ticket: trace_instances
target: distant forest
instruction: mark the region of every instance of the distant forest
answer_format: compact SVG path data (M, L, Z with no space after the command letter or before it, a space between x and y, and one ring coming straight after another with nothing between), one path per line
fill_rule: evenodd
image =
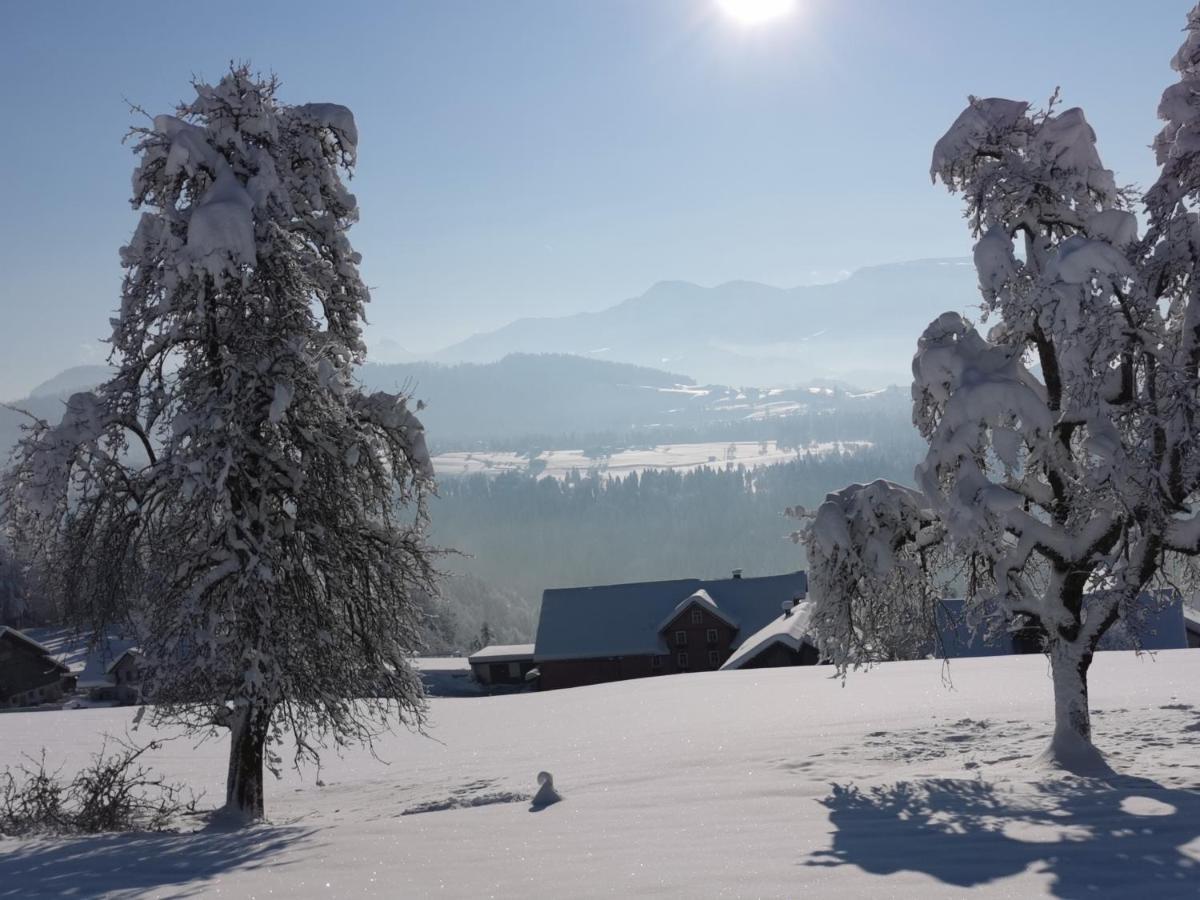
M498 641L531 641L542 590L552 587L686 577L722 577L739 567L749 576L791 571L805 567L803 551L788 538L797 523L783 515L786 508L797 505L813 508L828 492L852 482L884 478L909 483L921 449L914 433L899 435L864 452L809 457L758 469L699 470L686 473L660 470L611 479L585 474L558 480L511 473L493 477L481 475L443 479L431 509L434 542L467 555L446 559L446 568L459 575L446 581L447 620L441 629L443 639L460 642L486 623ZM470 603L453 603L458 593L468 594Z

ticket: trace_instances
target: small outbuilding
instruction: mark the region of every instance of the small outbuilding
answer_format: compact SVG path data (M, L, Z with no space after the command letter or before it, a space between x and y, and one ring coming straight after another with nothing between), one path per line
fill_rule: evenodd
M0 705L25 706L61 700L64 694L74 690L74 678L69 667L55 659L49 649L16 629L0 625Z
M748 669L802 665L817 665L820 661L820 655L815 641L809 633L809 625L812 609L811 601L790 602L784 600L784 613L747 638L721 667L721 670Z
M530 672L534 667L534 644L520 644L518 645L492 645L483 648L470 656L468 661L476 681L484 685L524 685Z
M141 702L141 688L143 661L142 655L137 649L131 648L125 650L112 661L104 672L114 687L114 699L120 704L135 704Z

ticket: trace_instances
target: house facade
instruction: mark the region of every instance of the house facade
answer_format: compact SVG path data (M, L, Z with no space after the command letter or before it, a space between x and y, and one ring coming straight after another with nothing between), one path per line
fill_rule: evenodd
M15 629L0 625L0 705L25 706L60 700L64 694L74 689L73 677L69 668L55 659L47 648Z
M806 596L807 580L804 571L775 576L710 580L686 579L548 590L544 591L534 656L542 689L554 689L636 678L720 669L744 640L778 617L784 601L800 601Z

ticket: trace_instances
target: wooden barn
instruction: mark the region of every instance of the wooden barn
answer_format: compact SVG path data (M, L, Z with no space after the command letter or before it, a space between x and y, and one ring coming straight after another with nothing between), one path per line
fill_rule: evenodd
M68 666L56 660L46 647L17 630L6 626L0 626L0 705L25 706L60 700L64 694L74 689L73 677Z

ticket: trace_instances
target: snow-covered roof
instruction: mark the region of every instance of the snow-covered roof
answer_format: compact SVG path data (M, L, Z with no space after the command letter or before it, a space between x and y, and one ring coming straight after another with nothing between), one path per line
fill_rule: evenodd
M754 633L779 615L781 601L805 597L808 579L803 571L782 575L712 580L688 579L555 589L544 591L534 656L537 661L593 658L666 653L660 634L661 623L675 617L678 606L702 590L724 618L737 622L741 633Z
M735 629L739 628L739 621L727 612L721 609L704 588L700 588L678 603L675 607L659 625L656 631L660 632L673 622L678 616L692 606L699 606L718 618L726 622Z
M141 654L139 650L135 648L128 648L121 652L105 669L105 674L111 674L120 662L127 656L133 657L135 663L141 658Z
M56 659L48 648L21 631L9 626L0 626L0 640L8 636L25 644L40 654L45 656L53 662L56 668L65 673L70 673L70 669L60 661Z
M110 663L116 660L124 651L137 645L138 641L132 636L126 637L113 633L94 641L92 632L82 632L66 627L56 626L28 629L28 634L49 650L51 656L79 677L80 681L93 682L103 681Z
M744 640L726 662L721 666L721 670L738 669L772 644L781 644L794 651L799 651L800 647L806 643L815 648L815 643L808 634L812 608L812 601L803 601L795 606L791 611L781 615Z
M526 660L533 660L535 644L519 644L517 645L490 645L479 650L468 658L469 664L484 663L495 663L512 662Z
M1183 606L1183 613L1186 629L1194 631L1200 631L1200 608L1195 607L1185 603Z

